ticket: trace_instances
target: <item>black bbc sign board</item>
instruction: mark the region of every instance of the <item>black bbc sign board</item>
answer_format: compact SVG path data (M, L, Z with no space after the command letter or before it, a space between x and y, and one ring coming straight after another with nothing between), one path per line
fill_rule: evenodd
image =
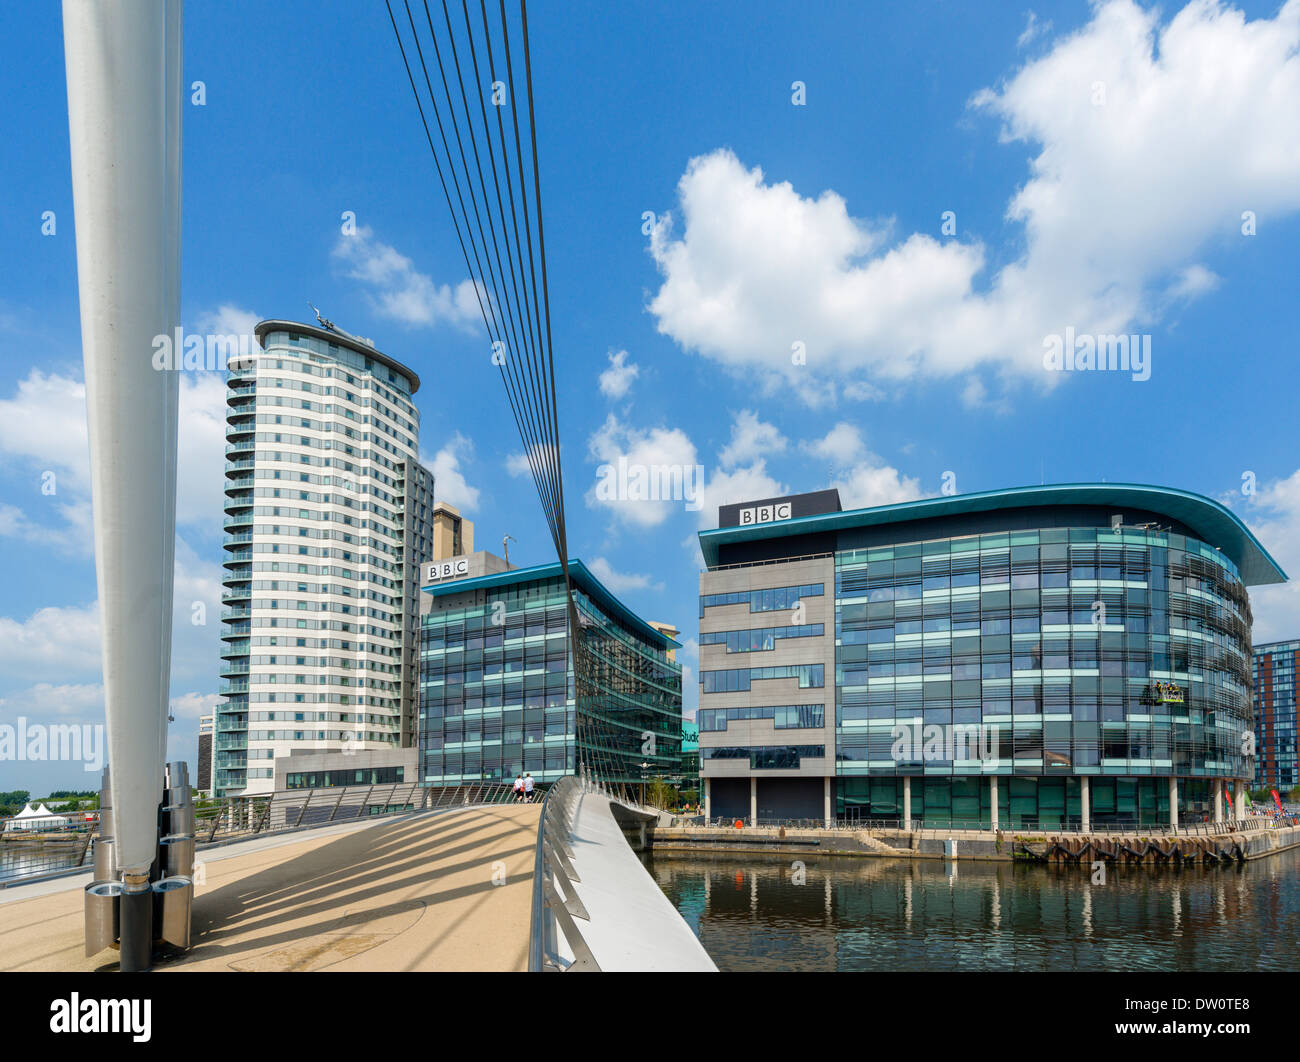
M843 511L837 489L821 491L772 499L766 499L721 506L719 510L719 527L734 527L794 519L807 516Z

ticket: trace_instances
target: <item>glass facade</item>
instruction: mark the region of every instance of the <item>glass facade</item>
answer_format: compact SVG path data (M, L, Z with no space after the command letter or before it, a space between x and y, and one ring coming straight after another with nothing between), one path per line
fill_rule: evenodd
M395 784L404 782L404 768L399 766L345 769L293 772L289 772L286 777L286 789L343 787L361 785Z
M1208 544L1184 535L1134 528L1056 527L958 537L837 552L835 560L837 807L841 817L898 818L902 804L901 776L911 776L912 816L924 820L991 820L989 775L998 775L999 823L1050 826L1080 819L1080 776L1089 776L1092 822L1169 822L1168 777L1179 778L1179 802L1185 819L1209 812L1210 779L1249 776L1243 733L1250 730L1250 611L1246 590L1233 562ZM898 757L895 746L899 728L975 726L995 750L989 758Z
M1255 646L1253 663L1256 755L1255 787L1279 790L1280 795L1300 784L1300 767L1297 756L1297 704L1296 663L1300 653L1300 640Z
M579 764L600 761L603 778L636 785L650 777L679 775L682 761L681 671L661 636L651 637L605 608L575 585L575 596L590 675L580 704L577 696L563 576L530 578L525 570L517 582L495 586L486 594L452 592L444 608L422 614L420 642L420 780L431 787L476 781L509 781L522 771L544 784L576 772ZM589 733L602 735L599 750L587 745Z

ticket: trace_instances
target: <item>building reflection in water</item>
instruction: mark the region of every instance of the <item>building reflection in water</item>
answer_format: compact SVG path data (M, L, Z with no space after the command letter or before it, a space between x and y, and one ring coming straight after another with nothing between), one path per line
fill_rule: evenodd
M1038 866L972 862L956 862L800 857L801 868L790 858L759 854L667 854L645 857L654 877L722 970L895 971L918 970L1300 970L1300 850L1238 867L1107 867L1103 884L1093 884L1090 866Z

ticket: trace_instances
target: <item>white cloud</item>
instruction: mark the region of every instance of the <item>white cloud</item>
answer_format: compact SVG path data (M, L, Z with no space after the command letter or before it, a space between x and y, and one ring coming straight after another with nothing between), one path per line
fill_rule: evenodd
M9 399L0 399L0 451L31 471L34 490L63 520L57 526L38 519L34 512L7 506L0 515L0 533L18 534L78 552L91 550L89 454L84 383L65 376L45 374L33 368ZM222 373L182 373L179 382L177 525L190 525L209 531L220 524L224 504L223 483L226 385ZM53 493L40 493L46 473L52 473Z
M99 682L102 678L100 620L97 602L82 605L42 607L23 620L0 616L0 673L7 681L30 680L48 681L53 675L66 682ZM177 539L173 607L172 676L176 682L215 684L219 652L221 569L218 562L200 558L183 539ZM200 612L193 609L196 601L204 606ZM204 622L195 624L196 616Z
M0 399L0 450L7 456L20 459L39 473L47 470L55 472L55 490L59 489L61 480L67 487L88 491L89 453L84 383L58 374L47 375L34 367L18 386L13 397Z
M209 693L188 692L170 699L170 711L176 721L175 727L190 723L196 723L200 716L212 714L218 704L222 703L223 698L219 694Z
M609 367L599 374L599 387L602 393L612 399L620 399L627 394L634 380L639 376L640 368L634 363L628 362L628 351L623 350L608 353Z
M91 605L40 608L23 621L0 616L0 672L8 679L47 679L52 676L84 678L100 676L100 630L97 603Z
M1180 299L1191 300L1213 291L1221 284L1221 278L1203 265L1195 264L1180 271L1169 288L1167 294L1170 299Z
M595 557L588 566L592 572L611 592L621 593L633 590L661 590L664 583L655 581L651 575L618 571L603 557Z
M468 460L473 452L472 441L457 431L452 438L439 450L431 460L423 459L424 463L429 466L434 475L436 500L446 502L466 511L474 511L478 507L480 490L466 481L461 465L463 460Z
M718 455L719 463L725 468L731 467L785 451L789 442L774 425L760 420L755 412L742 409L734 418L730 442Z
M787 486L767 473L765 460L757 460L750 465L730 470L716 470L708 478L702 497L702 505L698 513L700 529L718 527L718 510L721 506L746 501L777 497L789 493Z
M1068 327L1095 335L1125 333L1159 315L1170 292L1187 299L1213 289L1212 273L1196 260L1200 251L1239 235L1243 210L1274 218L1300 208L1300 105L1300 0L1289 0L1273 19L1246 20L1240 11L1206 0L1195 0L1166 23L1128 0L1098 3L1089 23L1022 67L1001 87L976 93L971 107L1002 120L1002 139L1035 145L1028 178L1008 203L1007 220L1023 226L1023 254L975 289L986 262L983 245L916 233L894 240L887 227L852 216L844 199L831 190L809 198L722 150L692 159L678 185L682 233L666 214L651 234L650 252L663 278L649 305L661 333L733 369L776 376L808 401L826 395L816 377L887 380L919 376L948 377L980 368L1054 387L1064 375L1043 372L1044 338ZM806 367L791 363L793 343L806 349Z
M1291 578L1288 583L1251 588L1250 594L1254 618L1253 639L1257 643L1300 637L1300 469L1288 477L1262 486L1248 504L1239 497L1222 499L1234 506L1263 546Z
M1025 28L1017 39L1017 48L1023 48L1036 39L1049 33L1052 28L1052 21L1040 22L1032 10L1027 13L1027 20Z
M915 500L924 496L916 479L904 476L893 467L868 462L856 465L841 476L837 476L834 484L839 490L844 509L867 508Z
M823 437L803 444L808 452L832 461L834 470L832 485L839 490L842 503L846 509L865 508L919 499L923 495L918 481L887 465L869 449L859 427L847 422L838 422Z
M472 328L482 318L474 283L465 278L453 288L447 284L437 284L426 274L419 272L412 261L390 245L377 241L370 227L362 226L352 235L340 235L333 251L333 256L344 264L348 276L371 289L366 293L377 313L411 327L431 327L446 323L464 329Z
M610 414L604 423L589 439L589 457L599 465L596 480L586 494L588 507L606 509L624 522L643 527L657 526L687 503L688 481L695 485L699 462L696 447L687 434L678 428L636 429ZM671 498L674 475L682 497ZM620 468L628 469L627 482L620 482L618 472ZM647 490L641 490L633 478L643 476Z
M198 315L195 321L196 332L206 335L229 335L255 337L256 325L263 319L260 314L225 302L216 309L203 312Z
M859 428L847 422L839 422L831 428L825 436L805 444L806 448L815 455L829 459L840 465L849 465L860 459L866 453L866 445Z
M533 478L533 465L537 464L538 470L543 470L546 466L541 463L549 458L553 461L555 449L548 444L538 444L531 447L529 451L513 453L507 456L505 463L506 468L511 476Z

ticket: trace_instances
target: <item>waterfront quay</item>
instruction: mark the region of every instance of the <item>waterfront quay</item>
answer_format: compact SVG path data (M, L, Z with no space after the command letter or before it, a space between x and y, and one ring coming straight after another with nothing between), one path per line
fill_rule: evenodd
M858 827L843 823L839 827L733 826L682 824L650 827L645 845L654 853L763 852L799 858L808 854L930 860L1031 861L1035 862L1214 863L1246 862L1300 847L1300 827L1273 828L1264 818L1237 823L1185 827L1177 830L1137 827L1085 832L1026 827L1001 830L877 827Z

